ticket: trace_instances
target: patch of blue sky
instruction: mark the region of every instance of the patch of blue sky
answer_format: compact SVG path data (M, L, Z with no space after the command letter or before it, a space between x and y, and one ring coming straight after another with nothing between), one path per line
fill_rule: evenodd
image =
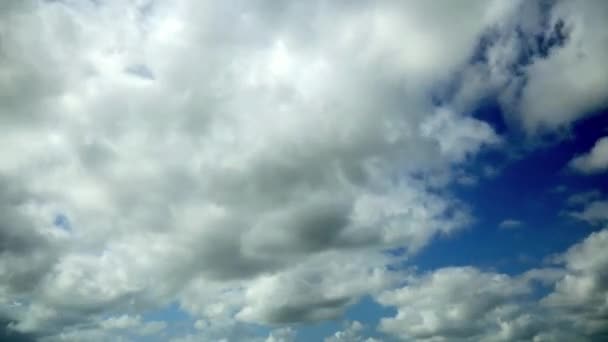
M566 166L575 155L588 151L599 137L606 135L605 127L608 127L608 110L595 114L573 126L568 138L552 144L548 144L526 154L519 155L503 150L495 150L481 154L469 162L466 169L480 174L486 166L498 166L500 170L492 178L479 175L479 182L473 186L463 186L455 184L450 189L456 196L470 205L475 220L471 226L457 234L447 237L438 237L408 261L422 270L431 270L442 267L471 265L487 269L493 269L511 274L516 274L541 265L547 256L564 251L573 244L581 240L592 231L598 229L565 215L567 197L573 194L594 190L604 194L608 193L608 184L602 175L591 176L574 174ZM499 222L514 217L523 223L521 229L511 230L500 229ZM524 149L526 142L522 140L516 148ZM498 117L490 113L486 118ZM561 192L554 191L559 187Z
M53 225L58 228L62 229L66 231L71 231L72 229L69 218L65 214L59 213L54 217L53 221Z

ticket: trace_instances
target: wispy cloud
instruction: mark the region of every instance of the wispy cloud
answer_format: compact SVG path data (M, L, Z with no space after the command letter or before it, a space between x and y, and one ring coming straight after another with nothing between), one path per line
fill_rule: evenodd
M513 219L505 219L499 223L499 228L504 229L515 229L520 227L524 224L521 221Z

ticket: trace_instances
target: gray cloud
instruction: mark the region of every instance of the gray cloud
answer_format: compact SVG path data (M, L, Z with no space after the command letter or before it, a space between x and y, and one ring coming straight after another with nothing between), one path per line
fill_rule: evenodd
M574 211L570 212L571 216L583 221L588 222L589 224L602 226L608 222L608 200L596 200L590 202L586 204L582 210L578 211Z

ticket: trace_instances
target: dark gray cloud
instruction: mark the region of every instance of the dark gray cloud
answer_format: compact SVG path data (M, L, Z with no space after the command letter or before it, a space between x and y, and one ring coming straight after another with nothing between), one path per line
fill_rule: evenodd
M8 342L33 342L37 341L36 336L32 334L22 333L14 330L10 328L11 323L15 322L5 318L0 317L0 340Z

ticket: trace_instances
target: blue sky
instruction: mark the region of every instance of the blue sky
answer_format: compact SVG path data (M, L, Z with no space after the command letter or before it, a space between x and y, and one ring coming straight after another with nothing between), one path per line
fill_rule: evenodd
M68 1L26 0L0 4L0 340L52 342L93 341L411 342L605 341L608 336L608 181L608 29L608 3L602 0L475 1L259 1L131 0Z

